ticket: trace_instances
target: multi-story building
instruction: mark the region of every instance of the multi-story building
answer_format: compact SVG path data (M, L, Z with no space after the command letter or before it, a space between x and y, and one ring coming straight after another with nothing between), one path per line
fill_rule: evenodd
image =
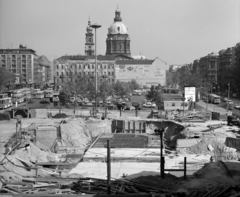
M227 50L220 50L219 53L218 70L218 83L220 91L224 92L224 91L226 92L228 88L228 84L232 81L234 73L235 61L235 48L233 47L229 48L225 49Z
M18 49L0 49L0 67L4 67L8 69L11 73L13 73L16 77L15 83L17 84L21 84L25 85L28 84L32 86L33 86L39 83L42 79L45 83L45 78L43 79L40 77L47 74L44 73L49 73L50 68L50 64L43 69L43 65L39 63L39 58L34 50L26 48L21 45L20 45ZM41 57L40 60L42 59Z
M157 58L153 60L144 59L146 60L116 60L115 72L116 78L114 79L121 81L127 82L133 80L131 79L135 79L141 86L145 85L146 86L156 85L161 84L162 86L166 85L166 74L169 67L166 62L165 62L158 58Z
M64 85L65 82L71 80L71 76L73 76L69 73L77 73L78 76L88 75L94 77L95 75L95 57L93 56L81 56L75 55L77 56L63 56L55 60L54 61L54 70L53 70L56 86L60 87ZM113 56L103 56L99 55L98 57L97 55L97 72L98 78L100 82L107 79L110 83L114 83L115 81L115 60Z
M236 71L235 74L235 83L233 85L236 87L235 91L236 93L240 93L240 86L239 88L240 80L240 76L239 78L240 74L240 43L237 43L235 47L235 57L234 59Z
M199 64L199 70L203 77L203 80L207 81L212 84L215 85L218 83L218 79L217 75L218 69L218 54L212 53L211 53L206 56L201 58L200 57Z

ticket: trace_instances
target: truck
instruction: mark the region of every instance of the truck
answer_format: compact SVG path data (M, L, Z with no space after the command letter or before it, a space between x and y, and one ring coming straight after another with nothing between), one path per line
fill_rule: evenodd
M233 110L232 111L232 115L228 115L227 119L227 123L229 126L234 125L240 126L240 106L235 106Z

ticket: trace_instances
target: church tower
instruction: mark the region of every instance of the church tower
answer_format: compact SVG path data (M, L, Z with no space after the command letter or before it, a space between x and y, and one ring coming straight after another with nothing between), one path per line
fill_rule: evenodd
M130 38L127 31L127 27L122 23L121 13L118 9L115 11L115 15L114 22L108 29L108 32L106 42L106 55L119 55L119 54L131 57L130 46Z
M94 51L93 32L92 34L93 29L90 27L91 23L90 18L88 21L88 25L86 29L85 44L85 55L88 56L93 56L95 54Z

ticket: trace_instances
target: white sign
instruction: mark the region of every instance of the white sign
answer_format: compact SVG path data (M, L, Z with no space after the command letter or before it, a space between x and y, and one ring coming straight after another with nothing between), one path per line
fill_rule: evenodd
M190 100L195 102L196 100L196 88L194 87L184 87L185 102L186 101L190 101Z

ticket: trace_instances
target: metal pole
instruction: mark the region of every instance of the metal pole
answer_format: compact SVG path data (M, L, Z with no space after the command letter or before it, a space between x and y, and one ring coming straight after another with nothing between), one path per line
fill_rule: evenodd
M56 81L56 76L54 76L54 91L56 91L56 82L55 79Z
M107 140L107 193L110 194L111 194L111 162L110 147L110 142L111 141Z
M95 116L97 113L97 42L96 31L97 31L95 27Z
M229 104L230 90L230 81L228 84L228 95L227 108L227 113L229 110Z
M186 157L184 157L184 180L186 180Z
M160 151L161 161L161 178L164 178L164 166L163 151L163 133L161 129L159 130L160 134L160 149L161 153Z

